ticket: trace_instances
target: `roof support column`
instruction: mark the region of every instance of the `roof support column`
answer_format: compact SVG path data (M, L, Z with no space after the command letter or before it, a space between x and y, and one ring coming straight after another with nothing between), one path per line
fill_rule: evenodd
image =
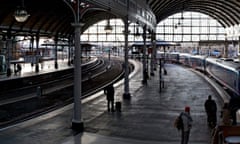
M237 54L239 61L240 59L240 35L238 38L238 47Z
M12 72L11 67L12 51L12 42L11 35L9 34L7 34L6 44L7 54L7 64L6 62L7 66L7 76L11 76Z
M34 52L33 48L34 46L34 36L31 36L30 43L30 48L32 60L31 61L31 65L32 69L34 65L34 58L33 60Z
M156 75L154 73L154 70L156 70L156 37L154 32L152 31L151 39L152 43L151 59L151 63L150 74L152 76Z
M129 92L129 69L128 54L129 49L128 48L128 42L129 26L129 20L128 16L129 4L129 0L127 0L127 14L125 18L124 19L124 27L125 27L124 31L125 41L125 49L124 60L125 64L124 67L125 71L124 78L124 91L123 98L126 99L130 99L131 97L130 93Z
M72 65L71 64L71 49L72 41L70 36L69 35L68 42L68 66Z
M82 23L80 23L81 15L80 10L80 6L81 0L76 0L76 3L72 4L72 3L66 0L63 0L66 4L72 11L74 16L75 21L74 22L72 25L75 29L75 36L74 40L75 48L74 69L74 105L72 123L72 129L82 132L84 129L84 127L82 117L82 104L81 100L82 96L82 78L81 57L82 53L81 46L81 29L84 24Z
M55 38L55 62L54 63L55 69L58 69L58 35L56 35Z
M126 99L130 99L131 97L130 93L129 92L129 69L128 54L128 37L129 29L128 31L129 26L128 19L128 15L124 21L125 31L124 29L125 43L125 49L124 60L125 64L124 67L125 71L124 82L124 91L123 98Z
M82 53L81 46L81 39L80 41L81 33L81 28L83 25L83 23L75 22L77 23L72 24L73 27L74 25L75 31L75 41L74 39L75 45L75 51L74 68L74 110L72 122L72 128L81 131L83 131L83 127L82 112L81 113L82 106L81 102L82 92L82 78L81 57Z
M39 60L40 56L39 51L39 40L40 38L38 33L36 36L36 56L35 54L36 58L35 71L36 73L39 72Z
M146 65L146 57L147 59L146 54L146 25L144 25L143 28L143 43L144 41L143 50L143 59L142 57L143 65L143 78L142 82L143 84L147 84L147 79L148 71Z
M228 58L228 42L227 35L225 35L225 41L224 54L224 58Z

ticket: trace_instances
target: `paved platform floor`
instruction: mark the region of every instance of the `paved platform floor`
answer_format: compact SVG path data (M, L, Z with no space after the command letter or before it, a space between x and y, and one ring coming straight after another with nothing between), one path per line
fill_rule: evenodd
M84 133L77 133L71 130L72 105L69 105L61 109L31 120L0 130L0 138L1 144L60 144L135 144L153 144L157 143L166 144L175 144L180 143L180 132L173 127L174 120L179 113L184 110L184 106L190 106L193 119L193 127L190 136L190 140L189 144L208 144L210 140L211 129L208 128L206 121L206 115L203 104L210 93L217 102L219 114L222 101L218 94L216 92L204 79L189 69L173 64L165 64L168 74L164 75L165 87L161 93L159 93L159 82L158 71L155 72L155 76L150 78L148 81L148 85L142 85L142 76L141 67L138 62L136 64L140 67L136 67L135 71L130 78L130 86L131 100L122 100L123 90L123 85L119 84L115 84L116 96L116 101L122 101L122 112L116 112L112 113L107 111L107 106L106 97L101 92L87 99L83 100L82 109L82 113L85 129Z

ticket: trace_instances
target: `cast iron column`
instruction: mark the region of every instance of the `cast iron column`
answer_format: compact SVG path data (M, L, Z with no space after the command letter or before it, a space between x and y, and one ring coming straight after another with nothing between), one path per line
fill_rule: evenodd
M75 30L75 51L74 68L74 111L73 115L72 124L73 129L77 129L78 130L83 131L83 122L82 117L81 106L82 86L81 81L82 83L82 79L81 58L81 53L82 55L80 38L81 32L81 28L83 25L83 23L76 22L78 23L73 23L72 26L74 26Z
M154 71L158 70L157 69L157 50L156 41L157 43L156 38L156 33L154 33L154 38L153 45L153 49L154 53L153 51L154 57Z
M40 58L39 51L39 34L37 34L36 37L36 56L35 54L36 59L35 70L36 73L39 72L39 56Z
M225 41L224 54L224 58L228 58L228 42L227 35L225 35Z
M82 108L82 104L81 100L82 94L82 85L81 70L82 72L81 63L81 57L82 53L81 48L81 28L83 25L83 23L80 23L80 5L81 1L80 0L76 0L76 4L75 2L73 7L72 4L72 3L66 0L63 0L69 7L73 13L75 21L72 25L75 29L75 37L74 41L75 47L74 69L74 105L72 123L72 129L83 132L84 127L82 117L82 111L81 113Z
M55 62L54 63L55 69L58 69L58 37L56 34L55 39Z
M143 84L147 84L147 76L148 74L146 64L146 25L144 25L143 30L143 40L144 44L143 49L143 78L142 82Z
M130 99L131 97L131 96L129 92L129 69L128 54L128 34L129 30L128 32L129 25L128 20L128 15L124 22L125 30L124 29L125 41L125 49L124 60L125 64L124 67L125 71L124 84L124 91L123 98L126 99Z
M155 53L155 49L156 49L155 45L156 43L154 34L155 36L155 34L152 30L151 40L152 44L151 59L150 76L151 75L152 76L156 75L154 73L154 69L155 65L154 67L155 63L155 55L156 57Z

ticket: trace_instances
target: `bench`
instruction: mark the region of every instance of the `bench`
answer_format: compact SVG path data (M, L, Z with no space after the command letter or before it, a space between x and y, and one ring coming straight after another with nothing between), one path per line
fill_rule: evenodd
M224 144L226 143L225 139L227 138L225 137L234 136L240 136L240 126L218 126L215 130L214 134L213 135L212 144Z

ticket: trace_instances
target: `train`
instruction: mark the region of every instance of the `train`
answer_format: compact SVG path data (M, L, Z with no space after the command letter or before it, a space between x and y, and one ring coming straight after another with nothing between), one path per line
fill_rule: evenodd
M6 74L7 70L6 61L6 59L5 55L0 55L0 75Z
M195 55L184 53L165 53L164 56L165 61L169 61L178 63L192 68L200 71L209 76L213 78L232 96L230 97L235 97L240 98L240 65L239 61L235 61L234 59L224 58L215 58L207 56L199 55Z

